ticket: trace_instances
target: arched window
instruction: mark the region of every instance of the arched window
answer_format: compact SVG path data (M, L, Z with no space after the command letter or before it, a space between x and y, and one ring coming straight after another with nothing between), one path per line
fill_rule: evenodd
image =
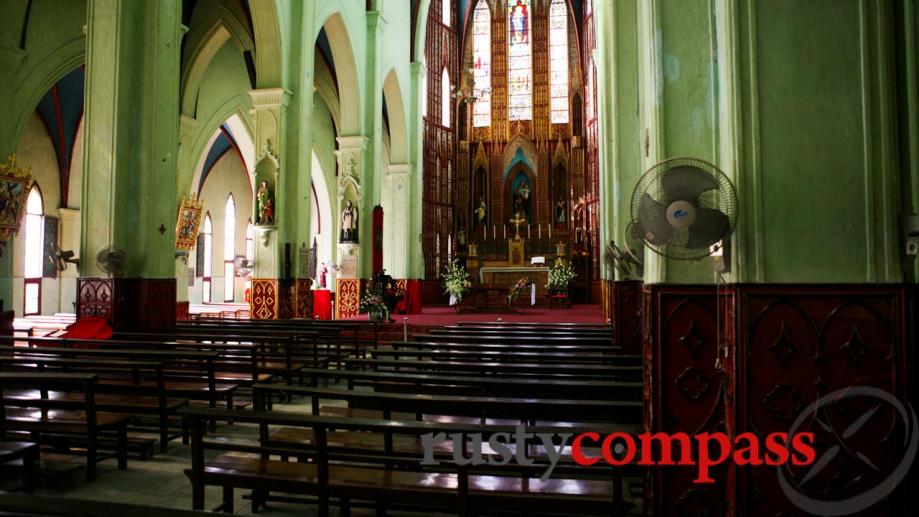
M448 27L450 27L451 23L451 0L442 0L442 23Z
M550 107L552 123L569 123L568 76L568 18L566 0L552 0L549 13L550 80L550 92L551 102Z
M483 0L479 0L474 12L472 41L473 49L473 65L474 95L476 99L473 112L473 127L490 127L491 115L491 15L487 2Z
M531 24L531 0L510 0L508 4L508 55L507 59L508 73L508 120L532 120L532 57L530 32Z
M451 89L450 78L447 70L445 66L442 73L441 92L441 106L442 110L441 117L441 125L448 128L450 127L450 121L451 103L450 98Z
M235 250L235 239L236 223L235 202L231 193L227 199L225 211L224 224L224 302L234 302L234 297L235 267L234 268Z
M24 315L35 315L41 313L41 280L43 272L44 236L43 200L38 185L32 187L27 200L25 233L24 288Z
M203 250L199 250L199 253L203 253L202 291L202 303L211 303L212 256L212 246L213 230L211 218L209 213L207 213L204 220L203 239Z

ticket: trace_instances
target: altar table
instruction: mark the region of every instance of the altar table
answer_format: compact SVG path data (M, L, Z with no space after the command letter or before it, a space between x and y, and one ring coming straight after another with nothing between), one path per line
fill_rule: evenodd
M313 291L313 313L317 320L332 320L331 297L331 291L323 289Z

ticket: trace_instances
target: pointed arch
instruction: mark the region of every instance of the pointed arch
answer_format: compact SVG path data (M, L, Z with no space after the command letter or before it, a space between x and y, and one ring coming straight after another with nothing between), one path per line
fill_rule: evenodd
M232 40L242 52L255 50L255 44L244 23L237 16L224 6L218 6L197 25L186 39L187 43L183 52L183 60L187 65L182 71L180 82L181 92L180 106L182 114L191 117L195 117L199 90L204 77L214 57L227 41Z
M199 241L203 247L203 250L196 250L203 255L201 262L202 266L201 276L202 278L202 303L211 303L211 296L212 266L213 258L212 254L213 248L213 223L209 212L206 212L204 219L202 233L203 238Z
M351 39L344 20L340 12L335 12L328 17L321 27L325 32L328 39L334 65L334 73L337 80L339 101L341 109L340 114L341 121L340 134L348 136L362 134L362 126L361 101L362 97L362 86ZM318 39L318 33L314 41Z
M569 56L568 33L568 9L566 0L552 0L549 12L549 40L550 62L550 116L552 124L569 122L569 101L568 97L569 85Z
M398 78L393 68L387 75L383 85L383 93L387 108L390 133L390 158L392 163L406 163L408 159L407 123L405 111L405 104Z
M224 214L224 290L224 302L234 302L235 270L236 226L236 205L232 192L227 197Z
M441 125L447 128L450 128L451 116L451 88L449 72L445 66L442 71L441 90Z

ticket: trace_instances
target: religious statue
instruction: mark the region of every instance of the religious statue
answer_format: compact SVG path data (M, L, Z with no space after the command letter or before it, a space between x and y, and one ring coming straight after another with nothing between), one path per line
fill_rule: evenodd
M516 5L512 8L510 16L510 23L511 39L510 43L519 44L528 42L528 11L522 0L516 0Z
M475 211L478 225L484 225L486 221L486 216L487 210L485 201L484 197L480 197L479 201L479 205Z
M274 218L273 199L266 180L260 182L256 195L257 201L257 224L262 225L269 225L274 224Z
M555 221L557 226L565 226L567 217L566 210L566 203L560 195L555 206Z
M528 181L521 181L514 194L514 206L515 214L520 214L528 220L530 216L530 189Z
M327 286L327 281L328 269L326 264L323 264L322 269L319 275L319 280L318 284L320 289L325 289Z
M358 242L358 233L357 229L358 219L358 212L357 208L353 207L351 200L348 200L345 208L342 212L341 221L341 242Z

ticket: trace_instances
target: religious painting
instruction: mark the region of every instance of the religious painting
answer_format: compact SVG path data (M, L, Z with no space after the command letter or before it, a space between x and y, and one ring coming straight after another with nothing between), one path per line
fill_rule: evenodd
M18 233L25 210L26 200L29 193L31 180L31 169L24 171L19 167L15 155L11 155L6 164L0 164L0 241L4 241L12 235Z
M198 228L200 223L202 208L201 202L194 195L189 198L183 198L180 203L177 219L176 231L175 235L176 241L175 247L179 250L190 251L195 247L198 235Z

